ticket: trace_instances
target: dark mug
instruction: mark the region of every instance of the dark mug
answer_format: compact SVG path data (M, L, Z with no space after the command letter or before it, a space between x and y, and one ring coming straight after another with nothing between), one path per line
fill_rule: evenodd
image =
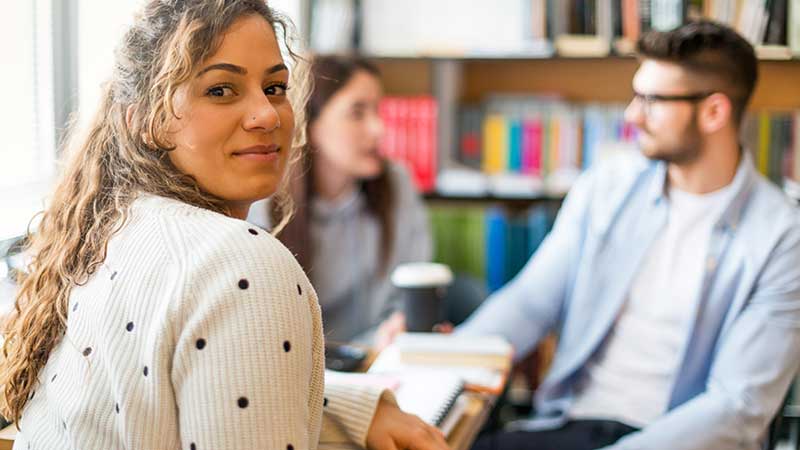
M443 322L445 309L444 300L447 286L452 282L453 276L448 266L435 263L407 263L397 267L392 274L391 278L393 285L400 289L403 295L402 309L405 315L407 332L430 332L436 324Z

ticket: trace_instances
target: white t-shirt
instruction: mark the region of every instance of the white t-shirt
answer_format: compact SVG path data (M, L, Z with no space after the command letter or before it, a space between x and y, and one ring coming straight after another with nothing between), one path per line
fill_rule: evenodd
M683 347L688 339L699 298L701 285L704 274L715 267L716 261L706 259L712 229L722 211L730 189L726 187L711 193L698 195L670 189L668 193L670 204L668 220L665 229L653 243L631 286L627 299L606 341L584 370L577 394L569 415L576 419L602 419L615 420L637 427L643 427L665 413L669 397Z

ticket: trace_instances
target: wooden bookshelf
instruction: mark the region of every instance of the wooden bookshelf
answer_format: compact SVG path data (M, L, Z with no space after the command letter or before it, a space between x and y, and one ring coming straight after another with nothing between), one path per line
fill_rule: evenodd
M524 59L516 58L416 58L374 58L382 73L386 93L390 95L405 95L436 94L433 87L433 65L446 61L456 61L462 66L462 72L460 100L464 102L477 102L489 93L510 93L533 94L558 93L568 100L579 102L616 102L627 103L631 97L631 81L639 62L633 57L582 58L565 58L561 57ZM760 60L759 65L759 81L751 103L753 109L777 109L800 108L800 59L786 60Z
M484 206L487 204L501 204L508 207L513 210L525 209L533 205L559 205L564 201L564 196L548 195L541 195L529 197L504 197L492 195L478 196L461 196L443 195L436 193L432 193L423 195L424 200L431 205L446 205L462 207L479 206Z
M632 96L631 82L639 63L635 57L615 56L596 58L569 58L556 56L548 58L484 57L478 58L404 57L400 58L384 57L372 58L381 70L386 94L399 96L430 95L437 99L439 113L438 146L440 170L447 167L456 153L457 137L458 111L462 104L476 104L492 94L532 95L553 94L568 102L583 103L608 103L627 104ZM759 80L750 105L751 110L785 110L800 109L800 59L785 60L760 60L759 65ZM540 202L542 198L510 199L488 196L479 198L469 197L451 199L463 204L471 202L529 204ZM441 201L449 197L439 195L426 196L428 201Z

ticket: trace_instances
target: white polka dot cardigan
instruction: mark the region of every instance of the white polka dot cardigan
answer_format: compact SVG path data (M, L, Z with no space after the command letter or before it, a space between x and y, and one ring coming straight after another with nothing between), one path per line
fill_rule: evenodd
M133 203L127 223L109 242L106 260L85 285L74 287L70 295L66 335L54 349L23 412L15 449L50 450L149 450L207 450L250 449L300 450L341 446L348 442L363 445L381 391L370 388L324 386L323 332L316 294L293 256L270 234L245 222L161 197L143 196Z

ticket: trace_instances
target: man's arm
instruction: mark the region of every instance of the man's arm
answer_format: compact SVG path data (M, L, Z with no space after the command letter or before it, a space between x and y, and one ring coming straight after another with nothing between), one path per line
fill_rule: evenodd
M565 302L573 283L583 243L594 176L588 172L578 180L567 197L559 213L553 229L519 274L501 289L489 297L479 309L463 324L456 329L456 333L467 335L499 334L509 340L515 348L515 358L522 358L558 323Z
M782 404L783 398L797 371L800 360L800 229L795 225L784 237L774 250L769 262L762 273L755 289L745 308L725 335L718 354L713 363L705 392L668 413L641 431L628 436L609 448L614 450L643 449L756 449L760 447L764 432Z

